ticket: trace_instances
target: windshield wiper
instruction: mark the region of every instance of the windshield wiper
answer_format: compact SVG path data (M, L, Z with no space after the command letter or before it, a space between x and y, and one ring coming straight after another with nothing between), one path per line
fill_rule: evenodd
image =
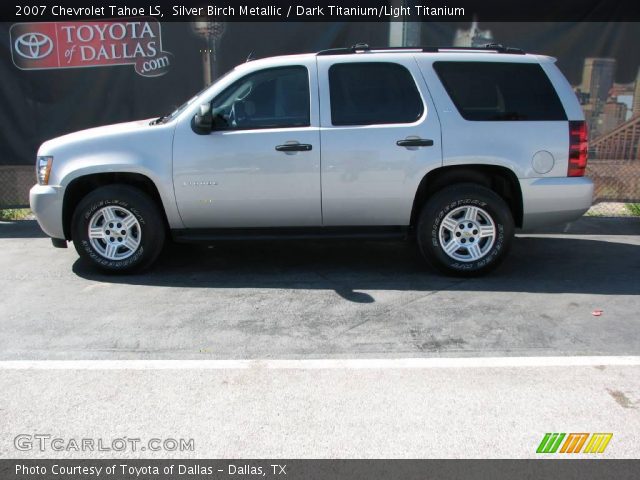
M170 118L171 115L165 115L158 117L158 118L151 121L150 124L151 125L155 125L163 123L169 118Z

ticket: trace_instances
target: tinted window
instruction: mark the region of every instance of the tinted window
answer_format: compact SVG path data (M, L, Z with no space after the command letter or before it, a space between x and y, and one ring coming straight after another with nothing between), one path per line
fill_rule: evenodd
M567 120L566 113L551 83L539 64L485 62L435 62L434 67L445 88L462 116L467 120L486 121L513 120L529 121L544 120Z
M212 101L215 129L242 129L296 127L310 125L309 112L310 101L308 73L306 68L301 66L294 66L262 70L248 75L237 81L227 88Z
M423 103L411 74L405 67L392 63L350 63L336 64L330 67L329 72L331 115L333 125L359 125L405 123L415 122L423 114Z

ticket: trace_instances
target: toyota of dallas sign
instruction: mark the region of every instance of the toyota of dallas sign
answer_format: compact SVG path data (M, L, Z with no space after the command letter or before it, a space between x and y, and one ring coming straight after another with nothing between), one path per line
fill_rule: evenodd
M143 76L152 77L164 75L171 66L173 55L162 50L161 27L159 22L150 18L143 17L117 21L25 23L13 24L10 30L10 45L14 66L24 70L38 70L123 65L134 65L137 73Z

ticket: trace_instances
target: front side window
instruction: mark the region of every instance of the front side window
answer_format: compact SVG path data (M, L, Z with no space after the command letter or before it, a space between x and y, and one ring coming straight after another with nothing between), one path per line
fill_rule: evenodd
M552 84L540 65L534 64L499 62L468 62L440 61L434 63L434 68L453 102L464 119L475 121L550 121L567 119L564 109Z
M413 123L421 117L424 110L423 102L410 72L402 65L386 62L360 62L358 63L341 63L332 65L329 70L330 99L332 124L338 126L407 123Z
M308 69L302 66L291 67L280 67L263 70L249 74L229 86L213 100L211 106L214 119L214 130L230 130L297 127L310 126L310 101Z

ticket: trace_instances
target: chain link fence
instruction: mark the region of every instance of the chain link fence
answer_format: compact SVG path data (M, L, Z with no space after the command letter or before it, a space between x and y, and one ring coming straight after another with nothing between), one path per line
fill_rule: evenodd
M29 206L29 189L36 183L34 166L4 166L0 165L0 209L21 208L25 208Z
M627 216L637 212L639 207L632 207L633 204L640 205L640 160L590 160L588 164L587 175L593 179L595 184L594 206L588 214L602 216ZM28 208L28 191L35 182L34 166L0 166L0 209L19 208Z
M623 216L638 215L640 207L640 160L607 160L593 159L588 162L587 174L594 182L594 206L589 210L588 215L601 216Z

